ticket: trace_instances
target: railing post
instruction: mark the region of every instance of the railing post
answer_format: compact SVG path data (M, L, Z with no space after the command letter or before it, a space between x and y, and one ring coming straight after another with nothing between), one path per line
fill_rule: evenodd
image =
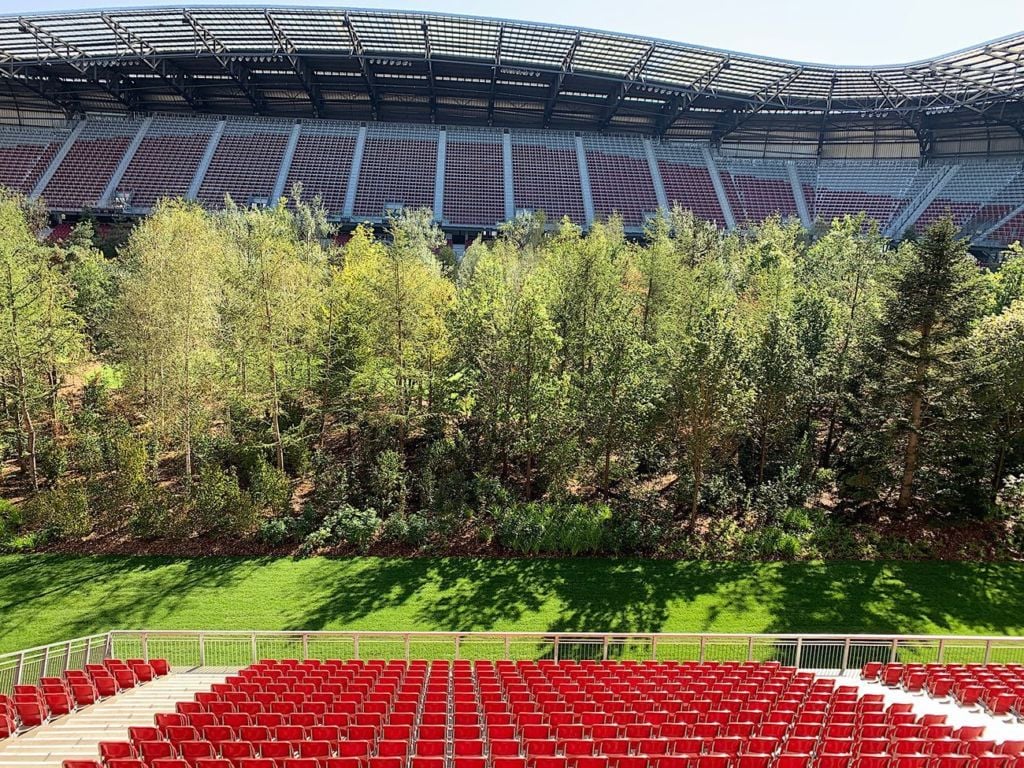
M937 663L943 663L944 656L945 640L940 638L938 642L937 655Z
M607 661L608 657L609 641L610 639L608 635L604 635L602 645L602 660Z
M85 651L84 652L85 656L84 658L83 667L91 662L91 652L92 640L91 636L86 639Z
M148 632L143 632L141 636L141 649L143 661L149 663Z
M747 659L748 662L752 662L754 659L754 636L750 635L748 638Z
M506 660L511 660L510 645L510 637L507 633L504 637L504 655Z
M257 639L255 631L251 633L250 642L250 647L251 663L256 664L258 661L258 646Z
M205 666L206 662L206 653L205 634L200 631L198 638L199 666Z
M990 663L991 658L992 644L992 640L988 639L985 644L984 658L983 663L987 665Z
M19 655L18 660L14 669L12 685L16 686L21 683L22 676L25 658L25 653L23 650Z
M559 662L560 646L560 637L556 634L554 638L553 651L553 658L555 662Z
M803 637L798 637L796 642L795 655L794 666L799 668L801 664L802 653L803 643Z
M894 663L897 661L898 653L898 638L893 638L891 645L890 656L889 663Z
M114 657L114 632L107 632L104 648L104 659L109 659Z
M64 666L63 671L65 673L70 669L72 652L72 644L70 640L66 645L65 654Z
M360 657L359 652L359 634L353 634L353 656L357 661Z
M47 676L48 672L48 665L50 656L51 646L47 645L44 649L41 665L40 673L39 677Z
M657 635L652 635L651 640L651 661L657 661Z
M308 633L302 633L302 645L303 661L309 660L309 637Z
M455 661L460 659L461 635L456 635L454 639L454 646L453 651Z
M702 635L699 641L699 661L704 663L705 659L705 650L706 638Z
M406 662L410 661L410 636L408 632L404 636L404 657ZM458 646L458 636L455 637L456 649L455 658L458 658L458 654L457 650Z
M851 637L845 637L840 674L845 676L849 663L849 658L851 647Z

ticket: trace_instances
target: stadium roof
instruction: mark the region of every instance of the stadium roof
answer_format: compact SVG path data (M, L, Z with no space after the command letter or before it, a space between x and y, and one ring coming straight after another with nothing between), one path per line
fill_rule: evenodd
M0 108L21 114L162 111L479 124L642 133L719 140L746 127L766 123L796 131L911 129L924 144L933 130L962 125L999 126L1024 138L1024 32L924 61L884 66L832 66L784 60L629 35L535 23L430 13L334 8L205 6L99 10L0 16Z

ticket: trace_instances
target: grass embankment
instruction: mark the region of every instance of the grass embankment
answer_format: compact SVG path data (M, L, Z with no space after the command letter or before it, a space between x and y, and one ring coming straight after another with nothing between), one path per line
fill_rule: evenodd
M30 555L0 557L0 653L110 629L285 629L756 632L866 632L996 634L1024 634L1024 564L914 562L814 563L708 563L597 559L570 559L362 558L328 559L97 557Z

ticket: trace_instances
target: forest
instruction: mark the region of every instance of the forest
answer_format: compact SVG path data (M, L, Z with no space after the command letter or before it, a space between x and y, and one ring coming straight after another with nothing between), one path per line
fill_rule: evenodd
M991 269L979 266L950 218L892 244L862 215L807 229L773 218L750 231L726 233L680 209L650 222L643 241L628 238L615 218L587 231L537 215L508 222L493 241L477 240L457 260L427 210L405 210L378 233L365 224L341 239L317 201L303 201L299 188L274 208L209 211L179 200L164 200L110 253L86 219L61 242L46 240L46 209L11 192L0 192L0 547L8 551L199 553L607 554L712 559L1012 558L1024 549L1024 250L1016 244Z

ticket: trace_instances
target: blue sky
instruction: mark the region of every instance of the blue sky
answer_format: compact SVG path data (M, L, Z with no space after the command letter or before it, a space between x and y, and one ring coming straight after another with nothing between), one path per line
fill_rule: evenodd
M544 0L355 0L354 6L440 11L576 25L658 37L684 42L806 61L839 64L881 64L913 61L1024 30L1024 0L800 0ZM176 4L163 0L87 0L77 3L66 0L0 0L0 13L75 9L83 7L129 7ZM272 0L275 5L326 5L325 0ZM232 3L221 0L221 4L260 4L252 1Z

